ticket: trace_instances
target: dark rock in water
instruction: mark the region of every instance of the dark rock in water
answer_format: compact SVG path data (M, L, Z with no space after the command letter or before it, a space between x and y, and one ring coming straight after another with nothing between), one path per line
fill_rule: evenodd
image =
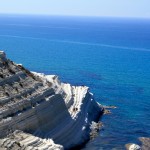
M137 89L137 93L142 94L144 92L144 88L142 87L138 87Z
M111 114L111 111L107 109L114 109L118 107L114 106L110 105L111 106L103 106L104 108L104 115L107 114Z
M107 114L111 114L111 111L107 109L104 109L104 115Z
M142 137L139 138L140 142L142 142L142 150L150 150L150 138Z

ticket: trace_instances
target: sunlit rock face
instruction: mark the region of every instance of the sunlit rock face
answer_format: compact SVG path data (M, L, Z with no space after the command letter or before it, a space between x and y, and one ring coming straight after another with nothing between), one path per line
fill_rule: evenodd
M69 149L73 147L77 146L83 143L89 139L90 128L90 124L94 121L98 121L99 118L103 111L103 108L93 99L93 95L89 91L88 87L84 86L72 86L69 84L63 83L59 81L58 76L52 75L47 75L31 72L26 69L21 65L16 64L8 59L7 60L6 56L4 52L0 51L0 139L1 137L0 146L9 150L6 143L4 147L3 141L6 140L6 136L16 133L18 138L23 135L24 135L26 141L26 136L30 136L33 141L51 140L60 145L51 144L57 147L57 149ZM36 142L31 143L25 142L27 144L21 144L25 147L33 147ZM17 136L11 136L10 140L15 141ZM35 144L38 145L37 148L42 149L39 144Z

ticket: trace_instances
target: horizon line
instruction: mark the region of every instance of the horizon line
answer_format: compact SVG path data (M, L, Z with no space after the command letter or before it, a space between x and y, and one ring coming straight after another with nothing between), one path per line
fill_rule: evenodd
M18 16L47 16L56 17L54 16L59 17L82 17L97 18L113 18L128 19L150 19L150 17L143 17L129 16L101 16L87 15L71 15L65 14L67 15L62 14L64 15L58 14L38 14L32 13L34 14L26 13L4 13L0 12L0 15L8 15L15 16L13 15Z

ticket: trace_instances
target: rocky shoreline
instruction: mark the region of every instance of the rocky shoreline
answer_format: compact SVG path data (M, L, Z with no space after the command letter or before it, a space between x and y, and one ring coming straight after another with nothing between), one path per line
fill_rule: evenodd
M31 72L26 69L21 65L16 64L12 61L7 58L4 52L0 51L0 148L3 149L19 150L20 149L38 149L42 150L47 149L55 149L59 150L66 149L70 149L79 145L81 145L90 139L91 125L93 121L96 122L98 121L104 110L102 106L97 103L94 99L92 93L89 92L89 88L85 86L72 86L68 84L60 82L58 76L52 75L47 75Z

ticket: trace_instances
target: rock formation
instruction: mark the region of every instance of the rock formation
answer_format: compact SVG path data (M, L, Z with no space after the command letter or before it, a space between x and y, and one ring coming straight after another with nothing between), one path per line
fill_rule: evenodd
M140 137L139 140L141 143L141 145L140 146L136 144L130 143L125 145L126 149L127 150L150 150L150 138L148 137Z
M76 146L82 144L89 139L90 130L90 126L93 121L98 121L99 118L103 111L103 108L93 99L93 95L89 91L88 87L84 86L72 86L69 84L61 83L58 78L58 76L52 75L47 75L31 72L26 69L21 65L16 64L10 60L6 58L5 53L0 51L0 139L0 147L4 149L34 149L32 148L43 150L48 149L44 147L49 147L49 149L69 149Z
M140 137L139 139L142 144L141 148L143 149L141 150L150 150L150 138L146 137Z
M142 150L140 146L136 144L132 143L129 143L125 145L126 149L127 150Z

